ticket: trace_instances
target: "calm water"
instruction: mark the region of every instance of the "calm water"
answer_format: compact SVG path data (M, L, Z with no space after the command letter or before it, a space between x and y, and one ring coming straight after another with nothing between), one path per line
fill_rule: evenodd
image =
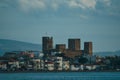
M120 80L120 72L59 72L57 73L53 72L50 72L46 73L0 73L0 80Z

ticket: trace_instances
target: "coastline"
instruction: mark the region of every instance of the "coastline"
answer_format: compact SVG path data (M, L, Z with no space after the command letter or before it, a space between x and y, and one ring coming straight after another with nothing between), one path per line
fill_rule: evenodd
M120 72L120 71L116 70L107 70L95 71L89 71L85 70L87 71L0 71L0 73L54 73L67 72L65 73L72 72Z

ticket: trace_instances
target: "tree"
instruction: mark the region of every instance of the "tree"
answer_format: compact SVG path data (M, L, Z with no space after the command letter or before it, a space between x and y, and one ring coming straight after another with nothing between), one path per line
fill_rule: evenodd
M84 57L80 56L82 57L79 57L78 61L80 64L84 64L88 62L88 59Z

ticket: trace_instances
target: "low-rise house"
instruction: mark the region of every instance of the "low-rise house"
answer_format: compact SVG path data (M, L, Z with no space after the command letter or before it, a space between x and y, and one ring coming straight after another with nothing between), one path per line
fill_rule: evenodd
M92 64L88 64L84 65L86 70L96 70L97 66Z
M42 59L38 58L34 59L36 58L32 59L31 59L29 63L29 67L31 64L33 68L33 70L44 70L44 61Z
M61 57L55 57L54 64L55 70L62 70L63 66L62 67L63 63L63 58Z
M40 52L35 55L35 56L39 58L42 58L44 55L44 53Z
M54 62L45 62L45 70L52 71L54 70Z
M7 58L12 58L17 56L18 55L14 52L6 52L3 56Z
M54 69L54 62L48 62L47 65L49 71L55 70Z
M97 56L96 59L96 63L101 63L103 59L102 57Z
M28 64L27 67L27 69L28 71L33 70L33 65L32 64Z
M32 59L31 61L33 64L33 70L40 70L40 59Z
M2 71L7 70L7 64L3 62L0 62L0 70L4 70Z
M63 70L69 70L70 69L70 65L69 61L63 61L63 65L61 66L63 66Z
M76 71L80 70L80 69L79 65L75 64L71 64L70 69L72 71Z
M42 59L40 59L40 70L44 70L44 60Z
M84 65L81 64L80 66L80 70L83 71L84 69Z
M8 64L10 70L14 71L20 68L19 63L19 61L9 61Z

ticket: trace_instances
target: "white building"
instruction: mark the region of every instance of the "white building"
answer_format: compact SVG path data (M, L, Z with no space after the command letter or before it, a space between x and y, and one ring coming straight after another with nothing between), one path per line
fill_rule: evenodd
M55 61L54 64L55 70L62 70L63 66L62 67L63 62L63 58L61 57L55 57Z
M69 70L70 68L70 66L69 61L63 61L63 66L62 64L63 70Z
M80 70L84 71L82 70L84 70L84 65L80 65Z
M94 70L98 67L95 65L85 65L85 69L90 70Z
M43 70L44 68L44 61L41 59L34 59L30 60L33 62L33 69L36 70Z
M45 65L45 67L48 69L46 70L53 71L54 69L54 62L47 62Z
M71 66L70 70L72 71L76 71L80 70L80 67L78 66L73 65L75 64L71 64Z
M37 54L38 55L36 56L40 58L44 56L44 53L41 52Z
M20 68L19 63L19 61L11 61L9 62L8 63L9 67L10 65L10 70L15 71L15 69L19 69Z
M0 69L3 70L7 70L7 64L3 63L0 63Z

